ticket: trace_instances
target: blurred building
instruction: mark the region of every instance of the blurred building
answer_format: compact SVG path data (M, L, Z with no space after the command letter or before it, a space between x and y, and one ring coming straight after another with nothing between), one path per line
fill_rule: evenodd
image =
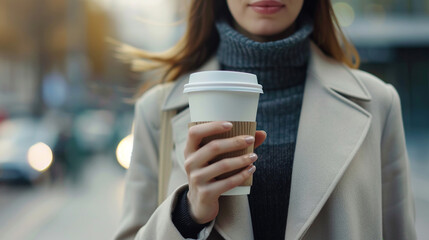
M345 32L357 47L362 61L361 68L394 85L401 96L405 128L408 133L416 133L429 134L429 129L429 13L429 0L390 0L370 1L350 0L346 1L334 0L334 9Z
M35 0L30 2L19 0L16 1L0 1L0 108L12 114L16 112L41 113L48 107L42 91L64 89L57 92L64 94L64 104L58 107L64 110L77 111L86 107L122 109L124 98L132 96L139 84L141 75L129 72L128 66L115 59L115 45L107 41L108 38L153 51L162 51L173 45L180 36L183 25L173 24L183 11L179 9L179 2L163 0L155 1L144 0L140 1L130 0L115 1L105 0Z
M20 1L0 1L0 58L1 64L0 75L0 108L6 109L11 114L34 114L39 115L44 112L46 105L43 97L44 81L48 78L47 86L59 79L63 79L67 87L71 87L74 79L70 77L70 70L72 56L81 56L87 58L84 35L84 25L86 21L81 1L34 0L30 2ZM78 70L82 72L85 66L81 66ZM72 23L76 18L81 20ZM86 81L85 77L79 81ZM64 95L69 91L63 91ZM87 14L88 19L92 18ZM73 96L72 92L68 97Z

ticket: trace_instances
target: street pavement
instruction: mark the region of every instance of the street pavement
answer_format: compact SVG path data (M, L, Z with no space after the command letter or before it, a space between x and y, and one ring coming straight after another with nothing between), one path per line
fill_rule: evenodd
M119 223L124 183L124 171L110 158L106 156L99 156L89 161L78 184L72 183L60 183L49 186L37 186L33 188L23 187L0 187L0 240L74 240L78 239L83 240L112 239L115 230Z
M111 156L100 155L88 160L82 175L78 183L57 183L32 187L16 187L0 186L0 240L86 240L111 239L119 223L123 196L125 171L120 168ZM411 162L411 180L416 206L416 227L419 240L429 239L429 140L410 141L408 149Z

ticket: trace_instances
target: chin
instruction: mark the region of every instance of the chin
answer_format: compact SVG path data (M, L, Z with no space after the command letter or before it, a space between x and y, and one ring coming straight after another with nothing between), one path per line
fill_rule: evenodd
M256 28L249 31L252 35L260 36L264 37L268 37L278 35L285 31L284 29L280 29L269 27L268 26L266 27Z
M259 31L252 32L252 35L258 36L265 37L275 36L281 33L282 32L274 31L261 30Z
M288 28L291 24L279 24L275 22L271 21L264 20L260 20L258 21L254 21L253 24L247 26L247 31L254 35L267 37L271 36L275 36L280 34L287 30Z

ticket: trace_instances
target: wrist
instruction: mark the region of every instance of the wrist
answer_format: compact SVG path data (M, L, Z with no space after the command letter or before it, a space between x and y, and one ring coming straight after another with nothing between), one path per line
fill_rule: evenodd
M187 197L188 190L186 190L180 194L176 205L172 215L172 219L174 224L184 238L195 238L202 229L209 224L200 224L194 220L191 214Z
M193 204L191 200L192 199L190 191L188 191L186 195L186 198L190 216L195 223L202 225L208 225L216 216L217 215L211 216L212 215L211 213L208 217L208 213L213 212L210 210L214 207L209 205Z

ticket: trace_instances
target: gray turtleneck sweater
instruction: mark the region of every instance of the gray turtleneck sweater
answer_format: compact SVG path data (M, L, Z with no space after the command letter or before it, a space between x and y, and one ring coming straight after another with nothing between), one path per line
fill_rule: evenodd
M253 233L255 239L284 239L288 210L293 162L298 127L307 68L310 53L309 36L314 28L310 21L298 21L297 30L290 36L282 40L260 43L247 38L235 30L225 21L218 21L216 25L220 38L220 42L217 52L217 57L222 70L226 70L246 72L256 74L258 78L258 82L263 86L264 94L260 96L257 118L257 128L267 132L267 140L255 150L259 158L255 163L257 170L253 176L253 185L248 199L252 218ZM173 222L184 237L196 238L197 233L206 225L197 225L190 216L185 191L173 213Z

